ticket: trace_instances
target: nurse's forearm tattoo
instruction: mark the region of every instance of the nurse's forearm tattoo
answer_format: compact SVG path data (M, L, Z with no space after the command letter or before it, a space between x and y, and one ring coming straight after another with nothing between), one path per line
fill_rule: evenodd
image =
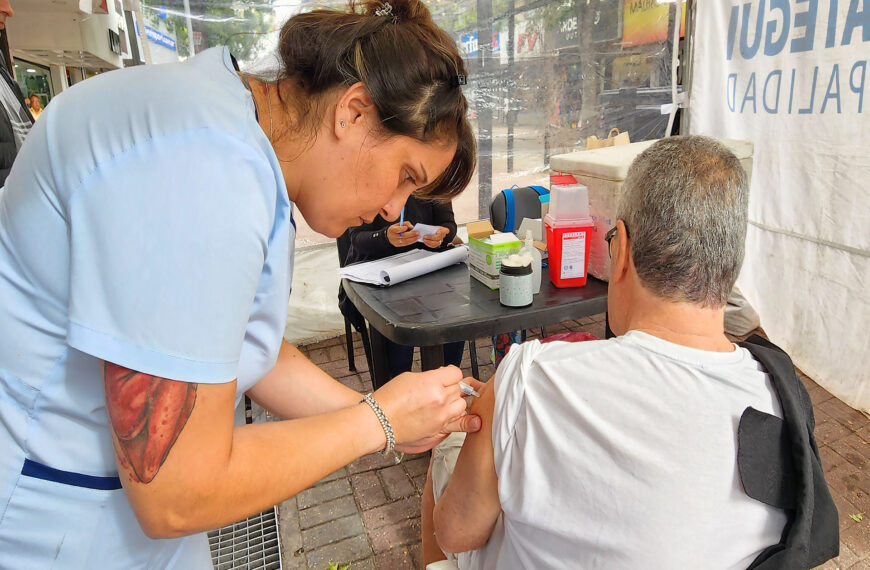
M104 371L107 410L116 439L116 450L122 466L128 468L134 481L149 483L156 475L190 416L196 397L197 384L167 379L134 371L106 361Z

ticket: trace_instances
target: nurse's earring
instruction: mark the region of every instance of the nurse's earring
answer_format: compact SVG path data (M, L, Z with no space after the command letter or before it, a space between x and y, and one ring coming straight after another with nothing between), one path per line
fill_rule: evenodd
M341 128L345 128L346 126L346 122L343 120L341 120L340 119L339 124Z

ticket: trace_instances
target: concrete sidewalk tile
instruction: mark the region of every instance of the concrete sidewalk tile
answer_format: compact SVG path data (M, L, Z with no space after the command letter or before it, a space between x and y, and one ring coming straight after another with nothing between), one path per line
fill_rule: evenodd
M334 500L306 509L299 511L299 527L304 530L311 528L329 521L338 519L350 515L357 514L359 510L355 501L353 495L346 495Z
M342 384L349 388L358 392L362 395L371 392L370 385L368 385L361 380L357 374L353 374L344 377L340 380Z
M345 345L340 345L336 344L327 348L327 362L346 362L347 358L346 356L347 350Z
M426 478L426 474L425 473L411 477L415 487L420 495L423 493L425 485Z
M426 473L429 465L429 457L427 453L426 455L412 459L408 459L406 458L402 465L411 477Z
M861 428L866 425L867 419L862 413L852 408L837 398L832 398L818 404L818 408L822 410L845 427L853 431Z
M349 570L377 570L377 566L374 557L370 557L353 563Z
M855 507L856 511L847 513L847 516L853 514L862 513L870 519L870 495L863 489L859 486L852 486L842 495L846 500ZM870 549L870 543L868 543L868 549Z
M587 326L585 330L600 339L605 339L605 325L603 321L601 321Z
M395 464L395 463L392 457L384 457L377 453L373 453L362 457L352 462L347 466L348 474L352 475L363 472L390 466Z
M333 346L345 346L345 338L344 334L339 336L333 337L314 343L305 345L306 350L328 349Z
M346 358L332 362L328 362L319 366L322 370L334 378L343 378L347 376L359 374L358 372L350 371L348 367L348 362ZM355 360L358 369L358 364Z
M308 529L302 530L303 545L306 551L311 551L325 545L337 542L344 539L360 535L365 536L366 532L361 518L359 514L355 513L353 515L330 521L324 524Z
M812 388L808 388L808 391L810 398L815 410L818 410L817 406L826 401L834 397L834 396L822 387L817 385L816 387Z
M365 535L359 535L318 548L306 553L309 569L325 570L330 562L343 565L351 562L351 568L355 570L354 562L373 556L373 552L368 539Z
M363 512L362 518L370 534L373 530L407 519L419 519L421 510L421 502L419 496L414 496L391 503Z
M387 496L392 500L408 497L416 494L416 490L411 480L402 465L393 465L393 466L378 470L378 472L383 482Z
M490 363L479 366L479 372L480 376L478 379L485 382L489 381L494 375L496 370L495 366Z
M421 540L420 518L406 520L402 522L379 528L369 532L372 548L376 555L390 550L396 547L414 544L419 544Z
M845 494L854 484L861 475L861 471L832 450L824 455L823 462L825 477L830 487L838 492ZM826 457L836 458L832 460ZM820 456L822 454L820 449Z
M345 468L341 468L320 480L318 484L327 482L342 478L347 478L347 473Z
M306 561L303 551L303 543L295 496L283 502L278 505L278 519L279 537L281 545L281 551L282 567L287 570L293 570L306 568Z
M863 516L867 516L870 520L870 513L864 513L845 498L837 491L831 490L831 494L837 508L840 522L839 527L841 533L848 528L859 523L850 516L860 514Z
M854 433L851 433L847 436L828 445L835 451L846 460L860 469L870 468L870 447L861 437Z
M860 561L860 557L857 555L850 549L841 543L840 548L840 555L828 561L824 564L815 568L815 570L845 570L852 567Z
M823 469L826 474L830 469L842 463L846 462L846 460L829 446L824 444L818 443L819 451Z
M371 509L382 505L388 502L387 497L376 471L367 471L350 477L350 481L355 499L359 506L363 511Z
M354 341L354 352L355 356L359 355L365 359L365 348L360 337L357 336Z
M842 532L840 536L841 543L857 555L858 559L866 558L868 554L870 542L870 518Z
M796 373L799 379L804 385L807 390L814 389L820 386L813 380L813 379L801 373L796 369Z
M307 357L315 364L321 365L329 361L328 354L328 349L324 348L317 348L306 351L308 352Z
M816 407L815 412L816 423L815 430L815 437L820 444L829 444L842 438L848 435L850 431L833 418Z
M870 479L866 474L849 463L845 462L826 472L825 477L831 490L840 494L860 512L870 515L870 494L867 489L870 485Z
M352 492L350 485L347 479L339 479L337 480L319 484L301 492L297 496L297 505L299 509L306 509L335 499L342 496L351 494Z
M416 568L423 569L422 558L422 547L421 543L416 543L408 546L411 556Z
M870 570L870 561L865 559L859 561L850 567L849 566L849 570Z
M380 553L375 556L375 562L379 570L415 570L421 567L419 552L419 545L411 545L407 546L397 547L385 552ZM418 556L415 561L415 554Z

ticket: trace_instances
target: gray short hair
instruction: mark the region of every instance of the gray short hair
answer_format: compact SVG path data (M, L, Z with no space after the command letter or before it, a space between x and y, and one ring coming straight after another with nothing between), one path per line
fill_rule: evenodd
M629 232L632 258L639 277L644 286L659 297L714 307L724 306L742 265L747 224L749 190L747 176L734 154L718 141L703 136L683 136L663 139L655 143L636 158L629 169L616 216L624 221Z

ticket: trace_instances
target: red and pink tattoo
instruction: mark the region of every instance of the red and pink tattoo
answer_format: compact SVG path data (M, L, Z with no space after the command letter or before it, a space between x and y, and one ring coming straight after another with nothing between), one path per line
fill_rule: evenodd
M196 397L197 384L167 379L130 370L109 362L105 362L104 377L108 413L117 441L119 454L135 480L144 483L150 482L156 475L190 416Z

